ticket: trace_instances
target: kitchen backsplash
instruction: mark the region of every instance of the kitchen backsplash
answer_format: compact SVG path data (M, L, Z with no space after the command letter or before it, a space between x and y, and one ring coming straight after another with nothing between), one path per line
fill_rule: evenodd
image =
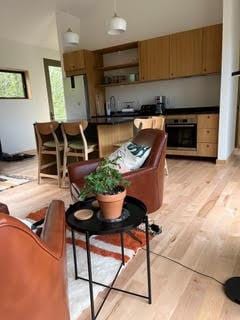
M219 105L220 93L220 75L212 75L210 76L193 77L162 81L152 82L133 85L110 87L106 88L106 101L108 101L111 96L115 96L116 100L117 109L121 110L125 102L131 101L135 101L135 109L139 109L142 104L153 104L154 102L155 96L162 95L167 97L166 107L170 108L187 107L192 107L215 106Z

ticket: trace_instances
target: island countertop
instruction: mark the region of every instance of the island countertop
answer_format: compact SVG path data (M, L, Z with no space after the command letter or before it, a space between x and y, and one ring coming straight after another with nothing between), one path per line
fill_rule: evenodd
M134 120L134 117L97 117L93 118L90 118L88 121L89 124L102 125L116 125L124 123L131 122Z

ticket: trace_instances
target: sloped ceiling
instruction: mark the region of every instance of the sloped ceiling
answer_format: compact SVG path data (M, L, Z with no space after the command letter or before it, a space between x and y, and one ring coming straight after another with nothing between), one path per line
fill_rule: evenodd
M43 0L39 1L35 0L7 0L9 1L0 0L0 38L4 38L42 47L54 49L58 49L55 11L62 11L71 14L80 18L81 22L80 39L82 48L95 49L126 42L143 39L160 35L166 34L221 22L222 20L222 0L118 0L118 13L126 19L128 23L128 28L126 33L117 37L112 37L106 34L107 24L113 13L113 0Z

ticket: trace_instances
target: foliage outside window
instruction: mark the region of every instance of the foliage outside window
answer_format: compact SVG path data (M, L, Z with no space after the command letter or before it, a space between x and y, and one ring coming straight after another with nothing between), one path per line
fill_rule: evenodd
M26 75L24 71L23 71L22 71L0 70L0 99L27 99L28 97L27 87L26 80Z
M64 91L61 67L51 66L49 66L50 85L51 85L52 100L54 111L55 120L61 121L62 120L66 119L65 106Z

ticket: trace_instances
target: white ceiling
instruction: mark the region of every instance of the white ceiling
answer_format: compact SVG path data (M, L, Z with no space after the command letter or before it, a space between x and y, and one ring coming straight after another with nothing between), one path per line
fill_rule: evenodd
M113 12L113 0L16 0L0 1L0 37L46 48L58 49L55 11L64 11L80 18L81 22L80 39L82 48L94 49L125 42L143 39L202 26L217 23L222 21L222 0L118 0L118 13L128 21L128 29L126 33L118 37L112 37L106 34L107 24Z

